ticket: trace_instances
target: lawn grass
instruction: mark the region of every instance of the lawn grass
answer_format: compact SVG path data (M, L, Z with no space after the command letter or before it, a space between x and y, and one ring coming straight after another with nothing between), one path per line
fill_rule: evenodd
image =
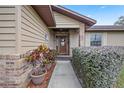
M120 88L124 88L124 65L123 67L118 78L117 82L115 87Z

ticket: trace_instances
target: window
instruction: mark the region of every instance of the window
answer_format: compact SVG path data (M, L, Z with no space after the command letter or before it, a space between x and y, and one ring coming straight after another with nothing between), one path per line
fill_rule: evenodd
M91 34L90 42L90 46L101 46L102 44L102 35L100 34L93 34L92 36Z

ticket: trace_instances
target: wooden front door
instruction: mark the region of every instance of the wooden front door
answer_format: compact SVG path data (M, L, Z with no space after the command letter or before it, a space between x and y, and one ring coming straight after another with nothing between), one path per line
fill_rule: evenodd
M68 54L68 44L69 46L68 41L68 36L56 36L56 41L57 45L56 46L58 53L63 55L64 54Z

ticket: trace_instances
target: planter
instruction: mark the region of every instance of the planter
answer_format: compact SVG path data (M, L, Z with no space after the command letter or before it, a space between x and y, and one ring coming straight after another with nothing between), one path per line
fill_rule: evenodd
M38 76L31 74L32 82L36 85L41 84L44 80L47 73L47 71L44 71L46 72L40 75L36 75Z

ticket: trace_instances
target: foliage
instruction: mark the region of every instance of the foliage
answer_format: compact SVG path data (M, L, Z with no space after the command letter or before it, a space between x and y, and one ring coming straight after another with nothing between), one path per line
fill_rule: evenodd
M49 49L49 52L44 53L44 58L43 62L44 64L48 64L54 62L55 60L55 56L56 58L57 54L56 50L53 50Z
M48 49L47 45L43 44L41 44L38 48L37 50L40 52L45 53L49 51L49 47Z
M91 87L99 88L103 88L108 87L106 88L112 87L114 86L117 80L118 75L121 69L122 64L124 60L124 47L109 47L105 46L107 47L89 47L77 48L73 49L73 52L72 63L77 73L77 74L83 83L84 88L85 87L88 87L93 88Z
M116 25L123 26L124 24L124 16L120 16L119 19L113 24Z
M117 80L117 84L116 82L115 87L120 88L124 88L124 65L121 71Z
M43 70L44 68L44 64L48 64L54 62L55 60L56 55L55 54L55 50L53 50L49 49L46 45L42 44L38 47L38 48L32 51L28 51L26 54L25 60L28 62L31 62L32 63L34 67L33 70L34 75L40 74L45 71Z
M36 62L36 60L41 60L43 58L43 54L49 52L49 50L46 45L42 44L38 47L38 48L32 51L28 51L28 52L25 58L27 62Z
M36 65L37 67L38 62L40 66L42 62L41 62L43 58L43 53L38 52L36 48L35 50L31 51L29 55L26 55L25 59L27 62L31 62L35 68Z
M26 61L29 62L33 62L41 57L40 56L40 55L38 51L37 50L37 49L33 51L28 51L31 53L28 55L26 55Z

